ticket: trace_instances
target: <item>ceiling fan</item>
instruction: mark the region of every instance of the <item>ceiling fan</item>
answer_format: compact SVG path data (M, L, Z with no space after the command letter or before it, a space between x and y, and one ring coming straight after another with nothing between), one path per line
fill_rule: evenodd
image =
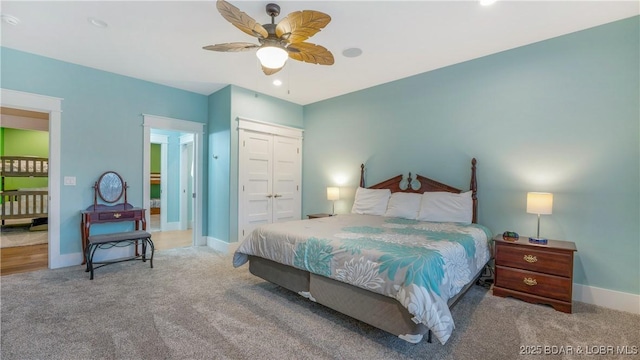
M319 11L307 10L292 12L275 25L275 17L280 14L280 6L273 3L266 4L266 12L271 18L271 23L261 25L248 15L224 0L218 0L216 5L218 10L225 19L242 31L249 35L257 37L260 45L251 43L243 42L226 43L206 46L202 49L223 52L237 52L258 49L256 54L260 61L263 72L267 75L275 74L283 68L288 58L309 63L324 65L334 65L334 58L331 52L322 46L306 42L305 41L323 29L331 20L330 16Z

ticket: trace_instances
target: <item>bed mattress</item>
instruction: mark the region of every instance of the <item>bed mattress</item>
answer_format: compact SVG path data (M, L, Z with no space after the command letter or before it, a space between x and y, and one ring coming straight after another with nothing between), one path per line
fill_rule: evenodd
M395 299L413 316L413 321L427 326L441 343L445 343L455 326L446 302L455 295L480 271L490 258L488 243L491 235L487 228L477 224L437 223L368 215L347 214L331 217L265 225L252 232L241 244L234 255L234 266L238 267L247 262L250 255L270 260Z

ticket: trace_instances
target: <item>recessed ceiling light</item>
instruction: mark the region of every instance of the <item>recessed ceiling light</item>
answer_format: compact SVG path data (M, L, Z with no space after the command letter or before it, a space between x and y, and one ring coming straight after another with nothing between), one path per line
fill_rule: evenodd
M101 28L105 28L109 26L108 25L106 22L96 18L91 17L87 19L91 25Z
M489 6L495 3L498 0L479 0L480 4L483 6Z
M352 48L348 48L342 51L343 56L351 58L357 57L361 55L363 51L359 48L354 47Z
M273 85L277 86L281 86L282 85L282 81L278 79L277 79L273 81Z
M10 25L17 25L20 23L20 19L14 16L5 14L2 14L0 17L2 20L4 22Z

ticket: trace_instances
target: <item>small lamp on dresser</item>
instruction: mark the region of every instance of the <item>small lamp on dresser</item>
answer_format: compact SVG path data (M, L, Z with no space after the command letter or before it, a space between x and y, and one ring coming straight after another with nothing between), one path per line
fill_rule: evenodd
M337 187L327 187L327 199L333 202L332 205L332 211L331 215L335 215L335 201L340 199L339 198L339 188Z
M552 214L553 200L553 193L537 192L528 192L527 195L527 207L526 212L528 213L537 214L538 218L537 229L537 237L531 237L528 239L532 242L540 244L546 244L548 239L540 237L540 215L547 215Z

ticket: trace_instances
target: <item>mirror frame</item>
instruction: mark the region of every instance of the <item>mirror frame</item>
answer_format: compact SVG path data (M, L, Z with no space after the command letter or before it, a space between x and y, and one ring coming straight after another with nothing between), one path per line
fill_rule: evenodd
M114 171L107 171L100 176L96 184L96 190L98 194L103 201L107 203L114 203L121 199L124 193L125 189L125 184L123 178L119 174ZM107 183L107 179L112 177L115 176L115 177ZM119 182L119 190L118 187L116 182Z

